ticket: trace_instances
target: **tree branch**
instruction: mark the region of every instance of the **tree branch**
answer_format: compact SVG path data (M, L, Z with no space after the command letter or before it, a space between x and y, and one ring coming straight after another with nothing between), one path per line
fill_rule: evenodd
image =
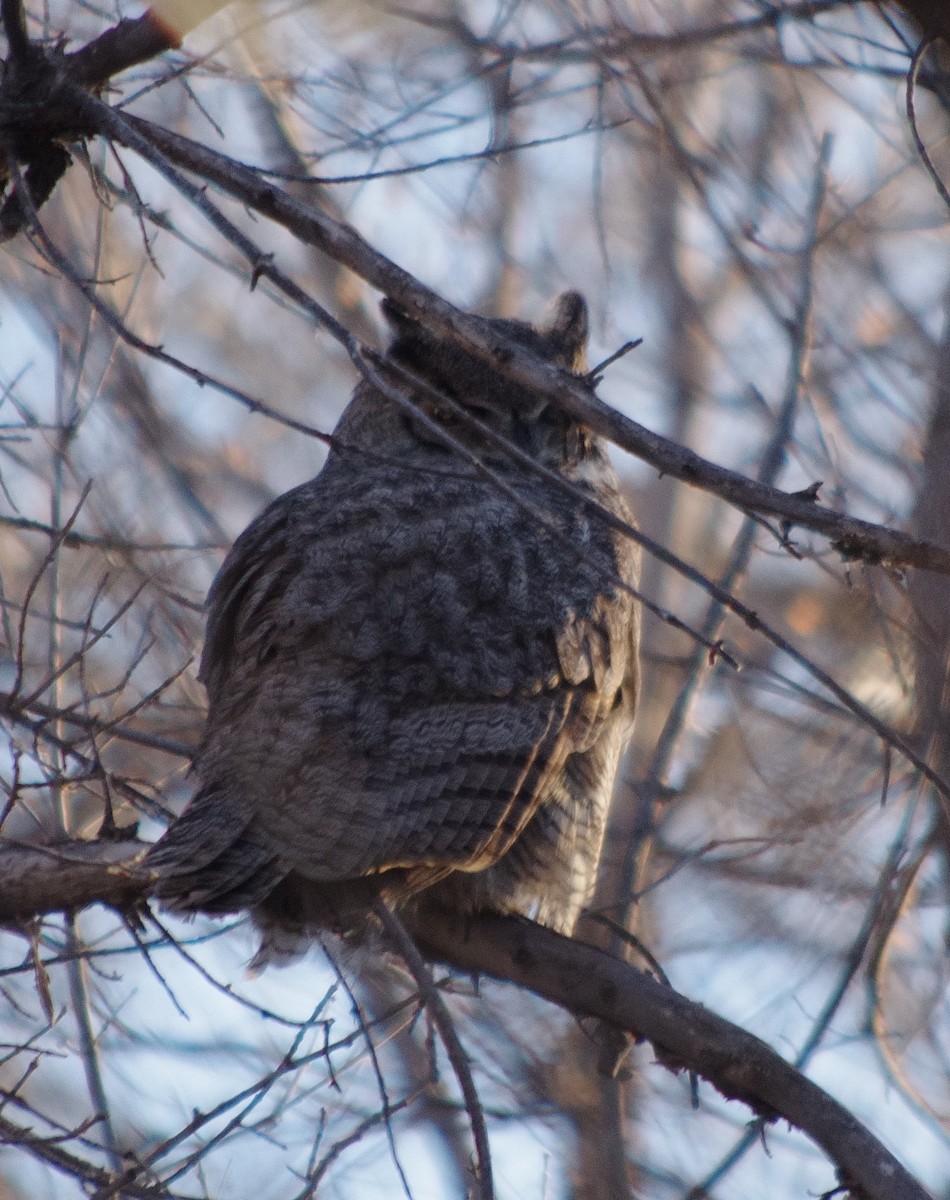
M842 514L817 503L810 493L788 493L760 483L702 458L691 450L653 432L601 401L583 380L567 375L509 340L478 316L459 310L372 247L354 229L264 180L256 171L188 139L143 120L123 114L121 122L110 120L101 104L77 92L73 103L83 104L85 118L101 132L133 148L142 134L171 162L211 182L252 209L277 222L306 244L314 245L391 298L400 309L438 333L462 344L515 382L549 398L570 415L660 472L715 494L741 510L776 517L788 527L801 526L828 537L843 558L873 564L914 567L950 574L950 549L877 524ZM122 124L132 131L123 135Z
M477 316L460 311L372 247L353 228L265 181L257 171L147 121L117 114L85 89L98 86L108 75L176 44L169 31L146 15L136 21L122 22L76 53L56 59L40 53L34 92L8 97L0 87L0 146L10 138L13 152L24 141L39 141L40 149L27 156L27 181L36 207L41 206L68 164L68 156L56 142L81 132L109 137L136 150L144 137L172 163L200 176L318 249L390 297L404 312L487 360L511 380L549 398L571 416L665 474L715 494L741 510L780 519L785 530L800 526L827 537L845 559L902 567L918 567L950 575L950 548L843 514L817 503L811 489L791 494L763 484L706 460L696 453L649 430L601 401L584 380L570 377L510 341ZM26 218L14 192L4 205L0 233L10 237Z
M131 839L127 841L70 841L44 845L1 839L0 844L0 925L15 925L50 912L77 910L97 902L125 909L145 902L150 889L150 875L139 869L149 844Z
M689 1070L709 1081L727 1098L741 1100L767 1120L785 1119L818 1144L838 1168L842 1184L856 1190L865 1200L929 1200L928 1194L877 1139L845 1108L778 1055L765 1042L610 954L521 919L484 915L461 922L449 915L427 912L423 920L405 922L423 953L467 972L482 973L522 986L568 1011L594 1016L652 1043L660 1062L674 1070ZM78 908L98 901L119 907L140 906L148 897L154 877L141 866L147 844L130 839L122 842L68 842L45 847L0 841L0 923L17 924L44 913Z
M934 38L943 38L950 47L950 13L945 0L898 0L899 6L912 16L927 37Z
M0 0L0 23L7 41L9 57L12 61L22 60L29 55L30 45L27 31L26 20L22 0Z
M64 65L71 79L78 85L95 89L107 82L112 76L133 66L149 60L168 50L177 48L181 43L179 37L170 26L159 18L149 9L140 18L122 20L91 42L65 57Z
M413 939L402 920L391 911L383 899L376 899L374 910L383 927L415 980L434 1025L438 1031L460 1088L471 1128L476 1155L476 1164L473 1195L477 1200L494 1200L493 1173L487 1127L483 1110L472 1075L470 1063L451 1016Z
M767 1043L610 954L522 919L485 915L469 920L461 932L457 919L427 912L423 923L409 927L425 955L461 968L518 984L569 1011L598 1017L651 1042L660 1062L674 1070L689 1070L709 1081L727 1098L741 1100L767 1120L785 1119L818 1144L839 1168L842 1183L870 1200L927 1200L928 1193L848 1110L778 1055Z

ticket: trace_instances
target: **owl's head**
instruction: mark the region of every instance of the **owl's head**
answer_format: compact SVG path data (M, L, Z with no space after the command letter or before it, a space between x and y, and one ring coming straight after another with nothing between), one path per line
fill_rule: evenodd
M386 299L381 308L395 336L386 355L388 380L424 414L423 420L395 404L367 384L360 387L338 433L345 435L372 433L377 446L384 437L389 448L397 452L402 444L429 449L435 455L453 453L425 418L445 429L454 439L478 453L481 459L503 470L512 461L510 454L465 418L465 413L539 461L557 468L584 458L594 442L590 435L546 399L521 387L461 346L435 334ZM566 292L558 298L551 323L539 327L514 319L492 319L489 323L502 334L555 366L577 375L584 374L589 315L585 300L578 292Z
M487 323L513 341L526 347L543 359L574 374L583 374L586 363L586 349L589 332L588 308L584 297L576 291L566 291L557 298L551 323L540 327L516 319L490 318ZM387 356L426 377L433 363L439 363L443 369L462 376L493 376L491 368L482 360L431 332L413 318L406 315L390 299L384 299L380 307L395 336Z

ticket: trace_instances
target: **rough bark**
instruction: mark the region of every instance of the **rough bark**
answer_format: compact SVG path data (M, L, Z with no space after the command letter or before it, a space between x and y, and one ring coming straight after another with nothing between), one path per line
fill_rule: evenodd
M711 1082L726 1098L741 1100L766 1120L784 1119L814 1140L835 1164L842 1182L867 1200L928 1200L928 1194L887 1149L845 1108L778 1055L766 1043L608 953L523 920L485 915L464 922L427 912L423 925L410 929L424 954L465 971L513 982L575 1014L594 1016L651 1043L661 1063L673 1070L688 1070ZM0 923L17 924L45 913L76 908L99 901L120 907L139 907L147 900L153 878L141 866L145 843L131 841L69 842L44 847L0 842Z

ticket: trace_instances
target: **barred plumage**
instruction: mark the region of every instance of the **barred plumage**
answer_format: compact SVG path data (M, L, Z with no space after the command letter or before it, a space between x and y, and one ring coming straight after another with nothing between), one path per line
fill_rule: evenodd
M263 931L263 955L283 956L320 927L358 932L376 894L398 902L523 913L569 933L592 889L621 748L632 718L637 682L637 608L625 585L637 582L637 555L633 544L589 508L515 459L453 411L449 399L626 522L632 521L601 443L585 429L388 306L386 314L395 332L387 379L504 480L504 490L369 381L361 383L338 425L326 467L312 480L276 500L238 539L212 586L201 675L210 696L207 730L195 764L199 785L192 802L149 856L161 876L157 894L171 909L220 913L249 908ZM566 370L582 369L587 308L579 295L567 292L547 330L512 321L498 322L504 332ZM400 367L431 386L408 383Z

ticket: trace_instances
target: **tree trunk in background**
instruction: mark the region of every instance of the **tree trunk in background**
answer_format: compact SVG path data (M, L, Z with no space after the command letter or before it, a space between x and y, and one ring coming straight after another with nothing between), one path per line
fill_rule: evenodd
M917 735L922 751L928 752L929 761L945 778L950 776L950 690L948 686L948 668L950 664L950 581L943 575L920 571L910 574L908 586L914 612L914 632ZM950 540L950 324L949 320L934 355L933 404L922 452L922 475L914 523L922 535L944 543ZM945 865L950 876L950 825L945 811L938 806L937 818Z

